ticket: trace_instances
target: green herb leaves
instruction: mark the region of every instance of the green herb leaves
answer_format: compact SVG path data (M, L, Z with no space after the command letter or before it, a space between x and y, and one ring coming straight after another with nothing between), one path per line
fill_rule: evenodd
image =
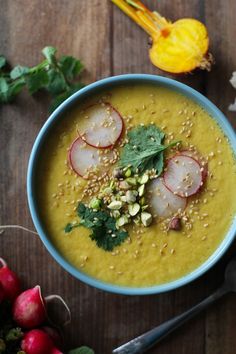
M117 246L124 242L124 240L128 237L128 233L126 231L118 230L116 227L116 222L115 218L111 217L108 211L94 211L93 209L86 207L83 203L79 203L77 210L77 213L80 218L80 223L76 224L67 224L64 230L67 233L71 231L75 228L81 226L91 229L92 233L90 234L90 238L95 241L98 247L102 248L106 251L111 251Z
M90 348L86 346L82 346L82 347L74 349L69 351L68 354L95 354L95 352Z
M61 56L58 60L56 57L56 48L50 46L43 48L42 52L46 59L36 66L31 68L18 65L9 72L6 59L2 56L0 56L0 103L7 103L12 101L19 92L26 86L30 94L33 94L42 89L43 89L50 93L53 99L50 109L52 111L61 103L72 94L84 86L81 82L74 82L83 69L83 65L81 61L71 56Z
M145 126L140 126L131 130L128 134L128 143L126 143L121 153L120 164L121 167L125 167L130 166L135 170L137 169L141 173L147 170L155 169L158 176L162 173L164 166L164 158L163 154L165 150L169 147L174 146L177 142L172 143L166 146L162 145L165 135L158 127L153 124Z

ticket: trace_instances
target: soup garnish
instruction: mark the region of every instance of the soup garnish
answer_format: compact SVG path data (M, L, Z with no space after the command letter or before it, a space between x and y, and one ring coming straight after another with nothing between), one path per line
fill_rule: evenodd
M185 209L188 197L193 195L199 191L206 176L206 170L201 159L196 157L193 152L187 150L179 151L181 142L177 141L164 146L165 133L154 124L141 125L130 130L122 147L120 157L113 148L120 138L123 130L123 121L120 114L109 103L93 104L84 110L85 117L78 129L80 135L72 144L69 150L69 161L72 169L80 176L86 179L92 178L96 182L104 169L112 170L112 174L106 176L99 190L94 193L90 193L91 198L85 203L79 202L77 209L77 215L81 221L68 223L65 228L66 233L70 232L75 228L83 226L91 230L90 238L96 242L97 246L107 251L111 251L127 239L128 235L127 226L140 225L147 227L151 225L156 218L164 219L171 218L168 228L176 231L181 229L181 214ZM174 154L166 163L164 153L169 148L174 149ZM117 162L118 167L112 168L110 167Z

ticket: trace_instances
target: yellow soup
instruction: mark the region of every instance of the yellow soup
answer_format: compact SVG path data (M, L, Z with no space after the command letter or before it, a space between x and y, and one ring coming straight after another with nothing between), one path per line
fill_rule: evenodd
M53 132L46 142L40 164L38 180L38 197L42 220L49 236L55 246L65 259L83 272L100 280L118 285L142 287L165 283L180 278L200 266L217 248L226 234L235 215L236 207L236 180L235 176L236 166L232 150L225 135L215 121L201 107L191 100L177 93L165 88L143 85L137 85L114 88L88 100L84 104L73 109L55 128ZM64 228L67 223L77 220L76 211L77 204L81 199L88 182L72 171L67 160L68 148L76 137L80 120L84 118L83 108L99 101L101 99L112 104L120 113L124 119L126 131L140 124L149 124L153 122L166 133L165 144L174 140L181 140L184 148L196 147L198 151L208 162L209 175L203 187L201 192L189 198L185 212L186 216L181 231L166 231L162 221L156 220L148 227L128 227L129 237L126 241L111 252L98 248L95 242L90 239L90 231L84 227L75 228L71 233L65 233Z

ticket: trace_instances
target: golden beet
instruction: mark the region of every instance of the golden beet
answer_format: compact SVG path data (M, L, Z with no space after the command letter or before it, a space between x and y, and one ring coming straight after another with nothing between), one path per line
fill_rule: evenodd
M210 70L212 61L212 56L208 54L209 40L208 33L206 27L199 21L191 18L181 19L173 23L167 20L158 13L154 11L152 12L139 1L129 0L112 0L116 5L130 17L149 34L152 39L152 45L149 51L150 61L157 67L168 72L178 74L192 71L197 68Z

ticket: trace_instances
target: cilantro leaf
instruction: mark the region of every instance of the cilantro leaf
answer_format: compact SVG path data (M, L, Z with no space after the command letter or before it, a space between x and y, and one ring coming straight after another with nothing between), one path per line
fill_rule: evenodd
M6 58L4 56L0 55L0 69L4 67L6 64Z
M62 56L59 60L59 64L62 71L65 76L70 80L74 79L78 74L80 74L83 68L83 65L80 60L77 59L71 56Z
M34 94L36 92L40 89L44 88L48 83L48 74L43 70L39 70L26 77L26 83L30 94Z
M63 75L59 71L54 69L50 69L47 74L48 76L48 82L47 89L52 95L56 95L60 94L65 91L66 91L68 86L65 80Z
M57 51L57 49L51 46L49 46L45 47L42 51L42 52L46 58L49 64L54 65L55 65L57 61L56 60L55 55Z
M16 66L12 71L11 69L10 76L13 81L14 80L24 75L29 73L29 68L27 67L21 66L20 65Z
M82 83L75 83L77 84L72 84L70 89L69 89L61 94L56 96L53 100L49 108L49 112L51 113L52 112L63 102L74 93L78 91L80 89L84 87L84 84Z
M103 249L106 251L111 251L117 246L124 242L128 235L126 231L116 229L116 219L110 216L109 212L100 210L101 211L95 211L81 203L80 202L77 209L77 213L80 218L80 222L77 224L67 224L64 230L67 233L72 231L74 227L82 226L91 229L92 233L90 235L91 240L95 241L98 247Z
M95 354L95 352L90 348L86 346L82 346L82 347L74 349L69 351L68 354Z
M153 124L146 126L140 126L133 129L128 133L128 143L126 143L122 151L120 161L120 166L124 167L131 166L133 170L137 169L141 172L148 170L155 169L158 176L162 173L164 165L163 161L164 159L163 154L166 149L171 146L175 145L177 142L172 143L167 146L163 145L163 142L165 135L158 127Z
M41 50L46 59L37 65L29 68L25 66L18 65L10 71L6 65L7 63L5 57L0 55L0 103L7 103L12 101L15 97L15 96L21 92L25 85L28 89L30 94L33 94L42 89L48 92L52 97L53 101L50 107L51 112L66 99L75 92L85 86L80 82L74 82L75 78L79 75L83 67L81 61L71 56L63 56L58 60L56 56L57 49L51 46L48 46Z

